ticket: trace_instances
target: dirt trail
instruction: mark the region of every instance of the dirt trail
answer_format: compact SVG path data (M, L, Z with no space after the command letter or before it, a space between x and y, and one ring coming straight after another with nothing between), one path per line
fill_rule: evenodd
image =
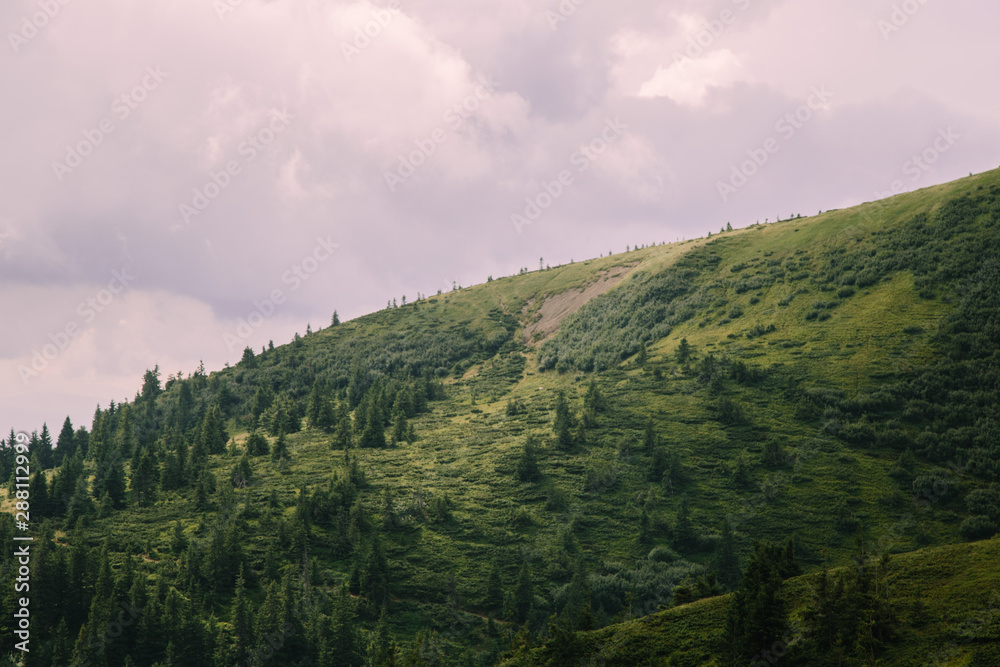
M605 271L595 280L582 288L568 290L562 293L549 297L542 303L530 324L525 327L522 340L529 345L536 345L553 335L559 328L563 320L592 299L605 293L624 279L636 267L614 267Z

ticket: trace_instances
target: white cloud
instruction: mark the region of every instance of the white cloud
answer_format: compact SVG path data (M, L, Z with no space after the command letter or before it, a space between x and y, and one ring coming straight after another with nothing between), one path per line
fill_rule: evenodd
M743 66L739 58L727 49L718 49L695 59L684 56L667 67L660 66L652 77L640 86L637 96L643 98L666 97L680 104L700 107L703 103L710 87L727 87L738 81L742 80Z

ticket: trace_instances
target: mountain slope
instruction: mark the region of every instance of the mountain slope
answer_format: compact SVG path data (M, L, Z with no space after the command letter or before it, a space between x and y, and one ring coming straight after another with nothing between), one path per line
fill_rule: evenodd
M135 401L99 410L88 430L64 429L53 452L39 435L30 448L36 477L31 495L39 543L35 626L39 665L74 650L112 665L162 663L173 649L172 664L232 664L268 646L275 664L360 664L363 655L383 665L396 641L404 663L485 664L549 636L556 627L604 626L698 596L714 597L690 608L720 610L718 593L734 588L758 541L793 542L794 555L805 572L851 563L860 539L874 554L907 552L991 535L997 521L998 441L998 327L1000 172L989 173L880 202L497 279L309 333L284 346L247 353L236 367L161 381L151 370ZM94 640L126 596L150 611L110 646ZM590 652L608 635L632 629L601 630L581 640ZM14 452L7 446L0 475L12 477ZM172 629L193 637L184 647L168 645ZM287 641L265 641L287 622L293 630ZM64 590L75 602L57 605Z

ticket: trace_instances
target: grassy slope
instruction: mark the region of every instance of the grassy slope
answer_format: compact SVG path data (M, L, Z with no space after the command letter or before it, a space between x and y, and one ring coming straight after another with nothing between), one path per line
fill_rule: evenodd
M1000 570L995 566L1000 559L1000 542L999 538L970 544L931 547L895 557L889 579L892 600L906 626L899 637L881 657L878 664L907 666L925 664L936 659L942 664L966 665L976 649L1000 641ZM580 635L583 664L599 664L607 667L641 665L713 665L725 620L728 595L701 600L652 615ZM810 574L788 580L786 587L794 630L806 605L812 598L818 575ZM535 649L503 663L507 667L557 664L548 660L544 649ZM917 611L917 599L922 602L923 610Z
M837 531L831 508L844 501L863 520L869 539L878 539L909 506L908 498L886 473L894 458L875 451L851 451L834 440L817 438L818 420L798 418L793 403L776 399L779 380L787 374L807 378L810 385L839 387L850 394L882 383L880 376L926 360L933 352L929 335L950 307L944 302L919 299L907 274L859 291L822 322L804 320L814 301L831 298L806 280L780 282L764 290L735 295L731 267L747 263L746 273L764 269L767 254L819 261L828 247L850 246L857 237L938 205L941 199L1000 181L1000 173L993 172L878 203L729 233L712 239L722 259L714 279L727 304L699 314L650 348L651 364L664 371L663 381L629 363L599 375L598 382L613 407L590 446L573 454L556 451L551 443L551 410L556 390L565 389L578 413L588 375L537 371L536 352L529 348L524 376L511 382L481 366L448 383L448 397L414 422L419 439L413 446L360 453L372 487L364 500L374 514L380 510L382 487L394 488L398 507L405 507L417 496L449 495L454 507L452 521L421 523L393 536L388 547L393 573L393 594L402 600L392 621L404 637L429 621L445 627L443 605L449 572L454 568L465 608L475 611L485 586L488 560L496 556L510 580L525 557L533 564L539 593L565 579L566 571L550 565L560 559L558 535L570 528L594 571L610 563L632 564L654 545L669 543L662 533L652 544L638 545L635 538L641 506L650 497L655 522L671 522L681 497L644 480L644 457L619 454L622 439L640 440L643 417L652 416L667 445L680 452L692 478L686 488L696 529L711 538L725 515L734 516L739 547L746 554L754 540L798 537L806 567L815 567L824 548L835 566L849 562L852 537ZM501 279L394 310L380 312L304 338L305 357L320 353L333 337L366 337L383 328L490 329L499 309L519 317L540 305L543 297L589 283L600 271L622 266L656 272L707 241L703 238ZM758 367L780 368L775 380L762 388L726 388L750 413L753 426L729 428L714 420L713 403L695 381L677 373L670 356L683 336L701 352L724 352ZM306 431L289 437L293 459L290 470L280 474L262 459L255 464L260 482L245 492L258 505L276 488L291 514L297 487L324 484L341 459L324 434ZM171 522L179 519L191 533L199 522L187 497L168 495L154 508L130 511L95 523L94 534L111 535L123 542L138 541L151 560L167 559ZM958 543L959 501L918 514L920 528L893 534L889 550L903 553L925 544ZM727 470L743 448L754 456L764 436L779 437L797 458L794 464L769 469L756 464L750 489L733 488ZM542 483L519 484L512 474L515 458L528 432L543 438ZM604 465L617 469L621 484L600 496L583 490L585 471ZM320 549L321 568L339 579L347 574L348 563L332 561ZM569 494L566 509L545 510L545 499L555 487ZM756 323L775 323L777 332L750 341L743 334ZM529 411L514 420L503 415L509 398L521 398ZM213 457L214 472L224 476L234 462L226 457ZM252 558L262 557L265 540L259 536L246 545ZM524 507L533 523L516 525L511 518ZM783 308L778 302L798 289L806 290ZM711 552L690 554L693 562L708 563ZM738 304L744 315L730 321L725 314ZM903 334L903 329L916 323L927 333ZM762 493L758 486L767 478L774 492Z

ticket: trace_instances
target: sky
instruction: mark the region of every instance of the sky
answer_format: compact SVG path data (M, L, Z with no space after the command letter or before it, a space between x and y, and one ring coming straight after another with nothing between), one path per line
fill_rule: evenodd
M994 37L1000 8L994 0L701 0L611 2L560 0L174 0L152 3L118 0L6 0L0 12L0 313L0 431L58 429L66 416L88 427L96 405L135 397L144 371L158 365L163 377L237 363L245 346L287 343L295 333L328 326L334 309L345 320L385 307L387 301L470 285L544 263L554 265L625 250L627 246L700 237L731 222L734 227L857 204L1000 167L1000 42Z

